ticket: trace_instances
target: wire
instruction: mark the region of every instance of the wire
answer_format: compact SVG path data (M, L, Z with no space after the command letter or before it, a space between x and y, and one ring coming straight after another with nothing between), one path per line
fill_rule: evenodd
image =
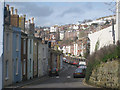
M116 13L116 7L114 7L118 4L115 2L114 1L116 0L112 0L112 2L106 3L105 4L111 7L108 9L108 10L114 13Z

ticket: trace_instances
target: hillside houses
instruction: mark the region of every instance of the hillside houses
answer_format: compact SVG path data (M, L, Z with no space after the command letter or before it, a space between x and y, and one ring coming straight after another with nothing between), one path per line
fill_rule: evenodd
M56 46L58 42L59 40L60 42L59 47L58 49L62 51L63 51L64 54L69 54L77 56L85 56L86 53L90 51L91 53L91 47L93 50L94 45L92 44L91 43L93 42L91 38L94 37L95 33L99 33L103 31L103 33L109 29L110 29L110 28L112 24L112 20L110 19L114 19L114 22L116 22L116 15L109 15L111 16L102 17L95 20L89 20L87 23L87 21L83 23L75 24L59 25L55 25L50 27L50 31L49 29L47 32L43 32L46 33L47 33L49 31L49 33L50 34L46 35L43 34L43 38L44 36L46 41L48 37L50 41L51 39L51 43L52 47ZM90 44L90 47L89 45Z
M112 19L114 19L114 25L116 20L115 17L115 15L112 16L108 16L101 19L102 18L98 19L97 19L94 21L86 23L80 25L80 29L78 30L69 30L65 31L65 34L63 42L65 42L61 44L63 48L60 50L63 50L63 53L67 55L68 54L78 56L85 56L86 53L90 52L90 54L95 51L95 48L96 42L97 44L99 40L100 45L98 49L99 49L104 46L107 45L113 44L113 38L112 34L113 36L112 25ZM116 24L114 27L114 28L116 32ZM104 24L99 23L101 22ZM75 38L76 36L76 40ZM109 21L106 21L107 20Z

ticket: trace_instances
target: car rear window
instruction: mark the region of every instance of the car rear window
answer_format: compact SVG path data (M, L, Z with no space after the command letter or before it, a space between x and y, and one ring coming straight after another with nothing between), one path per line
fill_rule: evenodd
M78 68L74 71L77 72L82 72L82 69L80 68Z

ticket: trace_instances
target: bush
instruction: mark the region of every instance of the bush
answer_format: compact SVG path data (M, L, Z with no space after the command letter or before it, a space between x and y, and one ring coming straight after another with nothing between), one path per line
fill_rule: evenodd
M98 64L99 66L101 62L107 62L109 60L114 60L118 58L120 58L120 43L117 43L117 45L112 45L106 46L102 48L99 50L98 50L91 55L88 56L87 61L87 67L85 79L87 83L88 82L90 77L92 73L92 70L98 66Z

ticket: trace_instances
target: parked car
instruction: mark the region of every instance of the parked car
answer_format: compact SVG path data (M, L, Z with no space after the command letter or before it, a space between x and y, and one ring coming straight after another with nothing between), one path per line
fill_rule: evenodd
M77 64L78 68L80 65L86 65L86 62L85 61L81 61Z
M75 62L73 61L69 61L69 65L70 63L71 65Z
M66 63L70 63L70 61L68 60L66 60Z
M82 64L86 65L86 62L84 61L80 61L79 64L80 66Z
M77 65L78 63L74 61L73 64L73 65Z
M81 65L80 64L78 68L81 68L86 69L88 67L86 65L82 64Z
M66 59L63 59L63 62L66 62Z
M52 68L54 69L49 69L49 76L54 76L52 75L59 76L59 70L56 68Z
M65 59L64 62L67 63L67 59Z
M85 77L85 75L86 69L81 68L77 68L73 74L73 76L74 78L79 77Z
M66 60L66 58L64 56L63 59L64 63Z

